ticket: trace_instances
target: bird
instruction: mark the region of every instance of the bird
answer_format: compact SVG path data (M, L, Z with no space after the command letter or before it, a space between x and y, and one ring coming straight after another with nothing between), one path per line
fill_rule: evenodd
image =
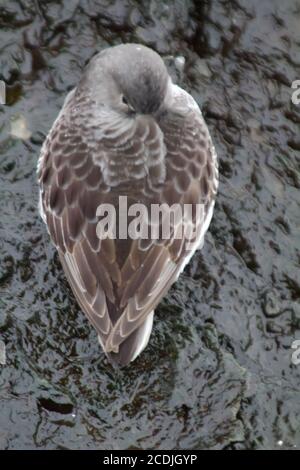
M96 330L101 347L110 362L119 367L126 366L137 358L147 345L152 331L154 310L176 280L197 249L201 249L212 217L218 186L218 167L216 151L199 106L191 95L173 82L162 58L156 51L141 44L127 43L106 48L96 54L85 67L77 85L67 96L60 112L43 143L37 167L40 200L39 204L40 212L57 251L66 277L80 307ZM169 237L163 237L161 233L163 217L158 222L140 218L140 227L158 227L155 237L143 237L136 228L136 237L99 237L97 231L99 220L97 209L103 205L111 205L122 218L119 202L120 197L126 197L129 207L140 204L149 210L155 205L168 207L193 208L171 219ZM198 204L201 208L201 217L194 209Z

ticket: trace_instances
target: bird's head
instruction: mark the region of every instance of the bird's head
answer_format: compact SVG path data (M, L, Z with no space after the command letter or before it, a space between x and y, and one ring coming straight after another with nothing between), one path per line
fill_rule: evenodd
M79 86L80 88L87 87L101 105L107 106L124 113L152 114L158 111L164 101L170 79L166 68L163 61L159 55L151 49L141 45L135 44L125 44L105 49L94 57L86 68Z

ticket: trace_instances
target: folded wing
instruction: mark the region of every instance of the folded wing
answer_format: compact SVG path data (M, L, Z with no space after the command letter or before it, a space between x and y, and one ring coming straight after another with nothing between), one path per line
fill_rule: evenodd
M216 156L206 127L198 109L189 105L189 110L186 114L186 97L177 91L178 95L178 114L156 123L152 118L144 117L133 123L102 116L100 126L88 127L94 106L80 97L70 96L43 145L38 171L41 190L41 207L51 237L57 249L66 275L79 304L98 333L105 352L117 356L122 349L127 363L134 351L131 343L136 340L136 334L183 268L186 261L201 243L210 221L217 187ZM118 209L118 198L119 194L128 196L130 202L141 202L151 211L151 204L178 204L182 209L183 217L170 223L170 235L166 240L161 236L162 218L159 223L158 239L99 240L96 231L98 220L96 213L98 205L110 203ZM202 204L201 217L193 210L185 213L183 209L185 204ZM142 222L150 233L154 222L148 218ZM185 110L180 127L178 123L181 108ZM78 116L76 109L80 103L83 112Z

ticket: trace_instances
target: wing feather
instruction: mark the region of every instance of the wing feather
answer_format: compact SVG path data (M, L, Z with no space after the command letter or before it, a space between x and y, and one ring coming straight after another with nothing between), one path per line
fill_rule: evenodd
M106 353L118 352L120 347L143 323L178 276L191 252L201 243L210 221L217 184L217 166L215 152L199 109L188 94L174 86L174 103L177 112L169 112L168 119L163 118L158 122L147 116L141 116L134 121L105 111L100 115L91 98L82 97L75 92L71 93L43 146L38 167L42 207L50 235L58 250L61 262L72 289L81 307L98 332ZM132 202L143 202L149 209L151 204L193 204L202 203L204 208L203 219L199 220L191 213L172 225L169 239L125 240L99 240L96 233L97 220L96 209L100 204L111 202L116 208L118 195L129 195ZM189 238L185 232L187 228L197 233L190 248ZM145 221L146 228L151 231L153 222ZM179 230L183 230L184 237L177 238ZM76 112L80 103L81 113ZM91 119L95 125L88 126Z

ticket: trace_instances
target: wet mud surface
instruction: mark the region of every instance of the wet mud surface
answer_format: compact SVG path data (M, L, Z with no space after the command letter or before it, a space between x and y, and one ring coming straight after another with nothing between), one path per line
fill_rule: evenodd
M54 1L14 0L0 3L0 79L7 83L7 105L0 105L0 338L6 347L6 364L0 364L0 449L66 449L225 449L259 449L300 448L300 366L292 363L292 342L300 338L299 272L300 176L300 107L291 102L291 83L300 77L300 4L298 0L208 1ZM197 253L156 311L153 333L148 348L133 364L123 370L112 369L99 348L95 332L79 309L67 284L56 254L37 211L38 195L35 169L41 145L68 92L76 83L86 62L101 48L127 41L143 43L156 49L166 60L179 83L192 94L202 108L217 150L220 166L220 187L213 220L202 251ZM179 73L174 64L178 55L186 58L184 70Z

